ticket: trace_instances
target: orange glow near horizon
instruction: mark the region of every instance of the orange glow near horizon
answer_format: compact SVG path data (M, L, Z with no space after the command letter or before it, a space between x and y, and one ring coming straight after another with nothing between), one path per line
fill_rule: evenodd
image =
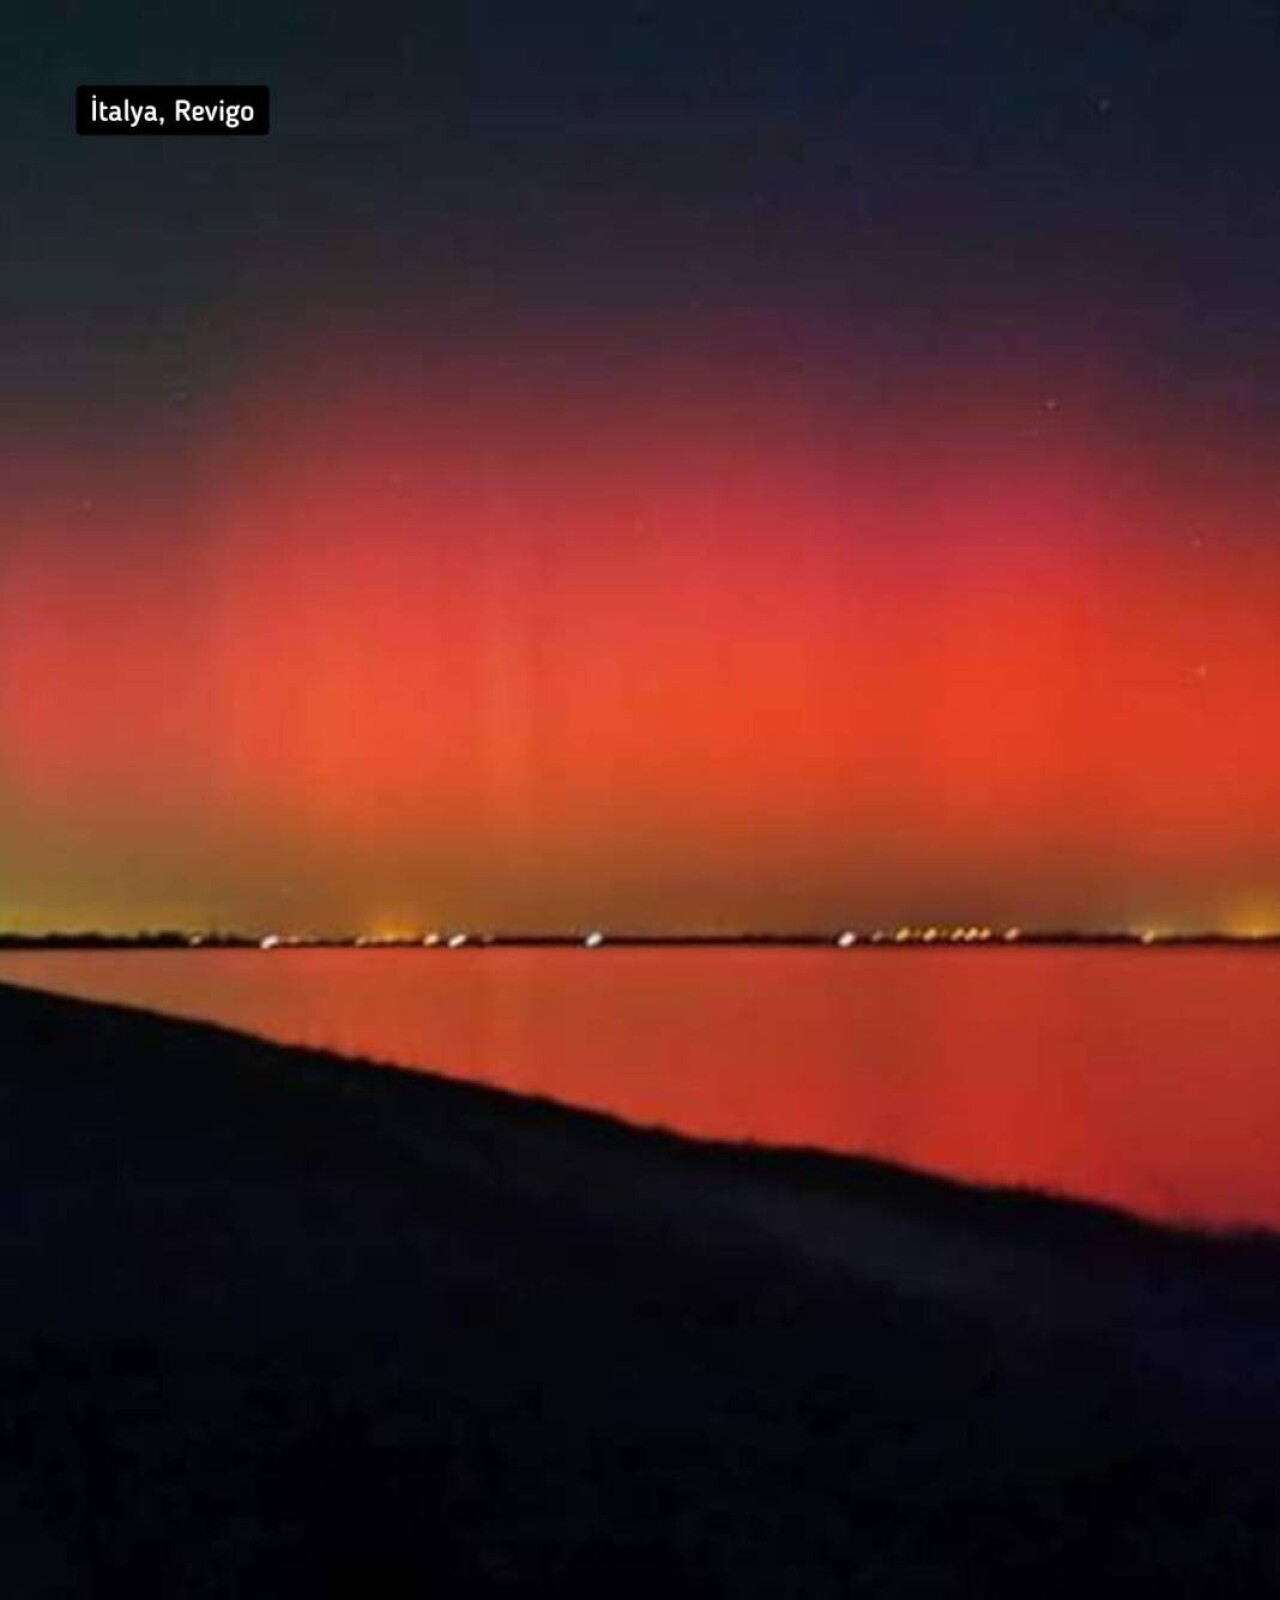
M90 506L36 495L9 510L15 531L0 553L0 828L23 846L0 921L10 926L189 924L363 932L385 926L741 930L968 922L1038 926L1272 927L1280 894L1280 749L1265 735L1280 699L1280 578L1274 489L1254 462L1208 480L1175 449L1136 455L1054 415L1028 440L1007 424L1016 402L994 385L987 401L869 421L855 406L656 358L615 390L458 362L411 384L385 353L347 351L260 382L180 491L124 487Z

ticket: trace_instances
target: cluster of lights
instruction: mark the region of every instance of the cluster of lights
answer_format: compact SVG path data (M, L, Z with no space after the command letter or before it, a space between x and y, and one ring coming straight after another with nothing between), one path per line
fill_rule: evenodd
M893 928L879 928L864 932L845 930L834 936L834 945L843 951L859 945L960 945L997 943L1012 944L1029 937L1017 926L999 928L983 925L904 925ZM468 946L479 947L504 942L492 935L458 931L451 934L433 931L420 935L416 933L362 934L348 940L331 940L315 934L268 933L255 939L259 949L266 951L282 948L303 948L345 942L356 948L417 946L455 950ZM1190 937L1168 929L1144 927L1108 934L1106 938L1151 946ZM1280 939L1280 927L1262 927L1220 936L1235 939L1269 940ZM599 930L588 930L575 941L591 951L607 944L606 934ZM219 935L193 932L185 936L185 943L193 949L219 940ZM558 938L553 943L569 942Z
M451 934L430 932L421 936L361 934L349 942L356 948L383 947L397 947L414 944L427 948L444 948L455 950L474 944L484 945L494 942L490 936L478 936L459 931ZM258 947L263 950L304 946L318 941L307 937L269 933L258 940ZM605 933L594 929L583 936L582 943L586 949L597 949L605 943ZM203 935L191 935L187 942L196 947L204 942Z
M930 926L902 926L892 930L876 929L862 936L850 931L842 932L835 941L840 949L850 948L861 941L873 944L927 944L943 943L958 944L999 942L1016 943L1022 936L1021 929L1014 927L1002 929L975 925L952 927Z
M999 943L1014 944L1027 937L1019 926L996 928L986 925L904 925L893 928L879 928L861 933L846 929L834 937L834 944L842 951L863 944L882 945L958 945ZM492 935L430 932L420 936L416 934L361 934L349 942L355 947L400 947L413 945L454 950L469 946L485 946L497 942ZM330 942L313 935L268 933L257 940L259 949L298 948ZM1145 947L1180 938L1175 931L1146 927L1107 937L1134 940ZM590 930L580 937L582 948L597 949L606 944L606 936L601 930ZM1280 934L1269 930L1233 935L1238 938L1272 939ZM196 948L206 943L211 936L194 932L185 938L188 945Z

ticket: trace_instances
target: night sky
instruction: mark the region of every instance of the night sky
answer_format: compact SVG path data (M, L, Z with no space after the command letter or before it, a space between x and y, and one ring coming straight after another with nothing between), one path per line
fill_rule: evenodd
M207 14L51 4L10 21L0 145L0 928L208 926L349 933L464 928L777 931L953 920L1034 927L1280 929L1280 11L1261 0L845 4L215 6ZM78 139L72 107L79 83L267 83L274 97L268 138Z

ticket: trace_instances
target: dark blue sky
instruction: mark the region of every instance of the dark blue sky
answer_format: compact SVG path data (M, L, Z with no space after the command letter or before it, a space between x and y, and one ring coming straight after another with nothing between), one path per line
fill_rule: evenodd
M100 315L98 340L172 344L188 321L273 315L278 303L379 291L420 265L455 293L482 295L486 278L498 303L697 295L699 269L740 277L742 295L832 299L831 278L946 291L1042 274L1046 304L1076 283L1075 303L1113 296L1118 314L1166 320L1172 362L1201 342L1255 360L1272 339L1280 166L1280 25L1274 3L1179 4L1174 0L1041 0L1037 3L740 6L532 5L278 7L236 3L207 8L31 7L9 24L0 191L10 244L5 272L8 347L34 317L46 365L58 366L47 323ZM81 82L268 82L274 94L274 130L268 141L94 143L72 133L72 91ZM644 254L646 237L682 247Z

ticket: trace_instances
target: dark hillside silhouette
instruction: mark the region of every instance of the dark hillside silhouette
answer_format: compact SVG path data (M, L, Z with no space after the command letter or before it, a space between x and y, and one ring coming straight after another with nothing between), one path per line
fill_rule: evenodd
M5 1317L0 1332L0 1585L7 1596L556 1595L576 1580L610 1596L1078 1596L1109 1580L1128 1593L1264 1595L1280 1584L1280 1240L1179 1235L1094 1208L975 1190L863 1162L694 1143L481 1088L357 1064L144 1014L0 988Z

